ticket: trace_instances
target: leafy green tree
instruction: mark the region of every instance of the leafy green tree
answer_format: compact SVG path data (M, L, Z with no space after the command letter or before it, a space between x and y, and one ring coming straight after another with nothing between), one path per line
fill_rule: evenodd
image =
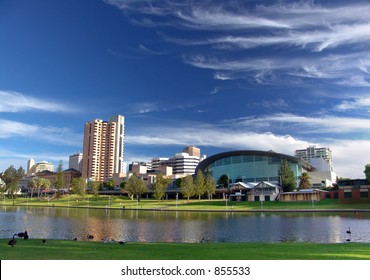
M370 181L370 164L366 164L368 165L365 165L365 169L364 172L367 180Z
M191 175L187 175L189 176L184 177L181 182L180 189L181 194L185 197L187 197L187 198L189 202L190 197L194 195L195 191L195 185L193 181L193 177Z
M38 199L40 199L42 192L42 190L48 189L50 185L50 181L48 179L42 178L38 178L36 179L32 179L28 186L31 186L33 188L36 186L38 195ZM32 199L32 195L31 193L31 197ZM33 193L33 189L32 190Z
M284 192L290 192L295 190L296 188L296 182L295 177L293 171L288 162L286 159L283 159L280 166L279 173L281 184L282 187Z
M200 200L202 195L206 192L205 181L205 179L202 172L199 169L198 171L194 182L195 186L195 192L194 190L195 195L197 195L199 200Z
M23 168L19 166L18 170L13 167L15 166L12 165L6 169L1 175L1 179L4 181L5 185L5 190L11 198L15 199L15 195L18 190L19 186L19 182L21 178L23 178L25 173Z
M217 183L219 185L223 186L224 188L228 188L229 184L229 178L228 176L224 174L225 175L221 175L218 180Z
M156 179L153 185L154 195L154 196L157 200L161 200L163 199L165 195L165 191L167 187L171 182L171 179L168 178L163 175L163 174L160 173L156 175Z
M112 178L104 182L103 183L103 187L107 188L109 190L113 190L115 186L114 180Z
M25 171L21 165L17 170L16 176L18 180L18 181L23 178L24 178L25 174Z
M297 188L302 189L307 189L311 187L310 177L309 176L307 172L303 172L300 177L299 187Z
M182 180L182 178L178 178L177 180L176 178L175 184L177 188L180 188Z
M64 187L65 183L64 181L63 166L63 161L60 161L58 165L56 178L54 184L54 188L55 186L57 192L57 196L58 198L60 194L60 190Z
M131 198L132 200L136 194L137 200L140 200L140 196L144 193L148 191L147 187L145 185L144 181L137 176L135 172L128 180L125 186L124 190Z
M99 182L93 181L89 181L87 184L88 189L90 190L94 197L98 197L99 195Z
M83 177L77 177L79 178L74 178L71 183L71 188L73 193L78 195L82 197L86 194L86 184L85 179L81 178Z
M208 197L209 200L214 193L215 195L216 189L216 185L213 179L213 178L209 172L208 172L206 177L205 180L205 189L207 193Z
M31 191L31 198L32 200L34 190L37 188L37 179L34 178L29 181L28 182L28 187Z

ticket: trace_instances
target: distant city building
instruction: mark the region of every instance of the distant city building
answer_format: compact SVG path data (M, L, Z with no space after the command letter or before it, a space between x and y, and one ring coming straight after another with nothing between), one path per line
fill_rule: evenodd
M333 162L332 153L330 148L318 148L315 146L310 146L305 149L295 150L295 157L302 159L310 163L315 168L309 174L311 183L313 187L325 187L332 186L333 183L336 182L336 175L333 169Z
M30 158L32 159L28 160L27 164L27 168L26 172L27 174L31 174L31 169L35 164L35 163L34 159Z
M200 148L198 148L195 146L187 146L187 147L183 149L183 153L187 153L190 156L194 156L200 158L201 156L200 152Z
M331 148L317 148L317 147L313 145L305 149L296 150L295 153L295 157L301 158L302 159L310 163L315 166L318 170L323 171L333 171L333 162L332 153L330 149ZM322 159L326 162L326 166L324 163L321 159Z
M95 181L103 181L109 178L113 178L118 185L121 177L122 179L126 174L126 166L124 160L124 117L120 115L110 117L109 121L105 121L98 119L86 123L84 127L83 159L82 170L82 178L91 179Z
M75 153L77 154L70 155L69 158L69 169L74 169L78 171L82 172L82 164L83 154L81 153Z
M152 170L151 165L151 163L145 162L132 162L129 166L129 171L133 173L136 173L137 175L141 174L145 174L149 171Z
M168 164L168 162L169 158L161 157L156 157L151 160L151 165L152 169L157 170L162 166L167 166Z
M39 172L46 171L54 172L54 165L51 163L46 161L42 161L37 163L35 163L33 159L31 159L28 161L27 168L27 174L31 175Z
M187 153L176 153L174 157L169 160L170 166L172 166L173 170L173 174L190 175L194 174L196 168L199 163L200 159L198 156L191 156Z
M63 171L62 170L64 184L63 188L68 188L70 185L73 179L81 177L81 172L78 171L74 169L68 169ZM57 172L53 172L46 170L44 170L44 171L36 173L36 177L38 178L42 178L46 179L50 181L50 188L54 188L54 184L58 173Z
M182 177L187 175L191 175L195 173L195 170L200 161L204 159L206 156L200 157L200 149L194 146L189 146L184 148L182 153L176 153L174 157L170 158L152 158L151 165L153 170L158 170L165 167L171 167L173 175L177 177Z

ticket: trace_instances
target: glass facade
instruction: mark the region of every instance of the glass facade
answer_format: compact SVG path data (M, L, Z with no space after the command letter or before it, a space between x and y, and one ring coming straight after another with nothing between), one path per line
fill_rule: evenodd
M279 182L279 171L282 159L282 157L270 155L267 152L266 155L260 154L244 154L236 155L222 157L210 163L206 169L210 171L215 182L223 175L227 175L231 181L231 183L240 182L259 182L264 181L275 182ZM289 159L292 157L287 156L287 160L291 167L296 178L300 176L302 172L302 167L299 162L299 160L294 161Z

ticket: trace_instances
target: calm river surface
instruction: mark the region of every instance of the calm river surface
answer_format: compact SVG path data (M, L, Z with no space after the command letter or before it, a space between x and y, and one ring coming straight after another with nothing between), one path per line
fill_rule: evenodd
M86 209L66 208L34 208L3 206L0 210L0 238L10 238L15 233L27 230L31 238L62 239L73 239L86 240L88 235L94 235L94 242L106 239L123 240L129 242L189 242L194 243L203 241L207 242L289 242L344 243L349 238L355 242L370 242L370 213L256 213L244 213L166 212L127 210ZM351 237L345 232L351 227Z

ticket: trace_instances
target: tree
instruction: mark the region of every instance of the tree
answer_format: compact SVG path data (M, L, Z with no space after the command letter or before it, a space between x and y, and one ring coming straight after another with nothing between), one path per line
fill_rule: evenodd
M283 191L286 192L290 192L295 190L296 188L296 182L295 177L293 171L288 162L286 159L283 159L280 166L279 173L281 186L283 187Z
M22 166L20 166L17 171L16 174L16 178L17 176L18 181L24 177L25 175L25 171Z
M175 185L178 187L176 188L180 188L182 180L182 178L177 178L175 182Z
M124 191L126 191L129 196L130 196L132 200L135 194L136 195L138 201L140 200L140 196L144 193L148 191L147 187L145 185L144 181L137 176L136 173L133 173L133 174L128 180L125 186Z
M229 178L228 176L224 174L225 175L221 175L218 180L217 183L219 185L223 186L224 188L228 188L229 184Z
M60 191L64 186L65 182L64 182L63 165L63 161L60 161L58 165L57 173L56 178L54 184L55 189L56 187L57 193L57 197L59 197Z
M25 173L23 168L19 166L18 170L15 169L13 165L12 165L4 171L1 175L1 179L4 181L5 185L5 190L8 194L8 195L14 199L15 198L15 194L17 191L19 187L19 182L21 178L23 178Z
M182 181L181 180L180 191L181 193L185 198L186 196L189 202L190 197L194 195L195 191L195 186L193 181L193 177L191 175L187 175L189 176L184 177Z
M307 172L303 172L300 177L299 188L300 189L307 189L311 187L310 177L309 176Z
M209 172L208 172L206 177L205 180L205 189L207 193L208 197L209 200L214 193L215 195L216 189L216 185L213 179L213 178Z
M370 181L370 164L366 164L368 165L365 165L365 169L364 172L367 180Z
M156 179L153 185L154 193L154 197L158 200L162 200L165 195L165 191L167 187L171 182L171 179L168 178L164 176L160 173L156 175Z
M87 184L88 190L89 188L94 197L98 197L99 195L99 182L93 181L89 181Z
M33 189L36 188L37 188L38 198L39 199L40 199L40 195L42 192L42 190L49 188L50 184L50 181L47 179L42 178L38 178L36 179L32 179L29 183L29 185L32 189L31 188L32 193L31 194L31 199L33 194Z
M79 178L74 178L71 183L71 188L73 193L78 195L82 197L85 195L86 191L86 184L85 179L81 178L83 177L77 177Z
M111 178L110 179L104 182L103 183L103 187L109 190L113 190L115 186L114 180Z
M31 198L32 200L34 190L37 188L37 179L33 178L32 180L28 181L28 188L31 189Z
M195 186L195 195L197 195L200 201L202 194L203 196L206 191L205 184L205 180L203 174L199 169L198 171L194 182Z

